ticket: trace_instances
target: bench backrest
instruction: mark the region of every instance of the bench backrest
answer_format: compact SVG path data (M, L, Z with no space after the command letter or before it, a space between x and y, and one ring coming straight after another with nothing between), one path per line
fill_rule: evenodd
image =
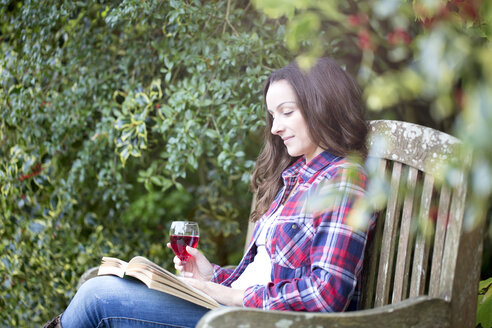
M466 185L466 175L461 171L457 170L446 179L442 177L444 166L454 160L458 159L460 141L449 135L433 129L405 122L383 120L370 122L370 135L368 139L370 148L369 161L377 161L377 177L385 177L388 183L386 208L379 214L372 241L367 250L363 278L363 308L378 307L421 295L426 295L451 301L458 320L464 323L474 322L481 258L482 226L465 225ZM444 181L452 179L452 185Z

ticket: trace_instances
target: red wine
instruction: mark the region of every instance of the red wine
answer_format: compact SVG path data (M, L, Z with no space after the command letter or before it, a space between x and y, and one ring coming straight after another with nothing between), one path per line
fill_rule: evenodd
M199 236L189 236L175 235L171 235L170 238L171 247L176 255L181 261L186 262L187 260L190 256L186 251L186 246L189 246L195 248L197 247L199 239Z

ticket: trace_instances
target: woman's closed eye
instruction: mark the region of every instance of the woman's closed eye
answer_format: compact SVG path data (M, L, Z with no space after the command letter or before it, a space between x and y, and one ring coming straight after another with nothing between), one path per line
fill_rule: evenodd
M298 109L294 102L289 102L281 105L278 109L279 113L280 113L284 116L289 116L295 112Z
M288 110L290 111L285 111L280 114L283 116L288 117L294 113L294 110ZM271 112L269 112L269 115L273 118L271 119L275 119L275 114Z
M287 117L293 114L293 113L298 109L296 108L290 104L286 105L285 104L281 104L277 109L273 110L267 110L267 111L274 120L277 115L281 115Z

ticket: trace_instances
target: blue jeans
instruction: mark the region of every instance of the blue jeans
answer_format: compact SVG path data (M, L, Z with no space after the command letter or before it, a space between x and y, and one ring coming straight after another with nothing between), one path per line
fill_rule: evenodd
M79 289L62 316L61 323L64 328L84 327L160 327L193 327L208 310L202 307L173 296L150 289L142 283L136 280L124 279L114 276L99 276L85 282Z

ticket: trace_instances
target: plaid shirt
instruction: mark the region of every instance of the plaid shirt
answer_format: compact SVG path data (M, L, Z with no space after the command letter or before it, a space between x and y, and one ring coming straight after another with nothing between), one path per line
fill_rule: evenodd
M316 157L308 165L302 157L282 173L284 186L280 191L269 209L257 223L248 249L240 263L235 270L221 268L215 265L213 281L228 286L239 277L256 254L255 241L259 234L261 225L284 203L284 207L267 232L266 248L272 262L271 282L266 285L255 285L246 289L243 300L243 306L275 310L334 312L358 309L360 301L361 272L365 246L369 229L358 230L348 223L348 215L356 200L365 194L366 176L362 167L344 158L337 157L325 151ZM299 184L298 188L288 197L297 180ZM368 222L371 229L374 224L374 217Z

